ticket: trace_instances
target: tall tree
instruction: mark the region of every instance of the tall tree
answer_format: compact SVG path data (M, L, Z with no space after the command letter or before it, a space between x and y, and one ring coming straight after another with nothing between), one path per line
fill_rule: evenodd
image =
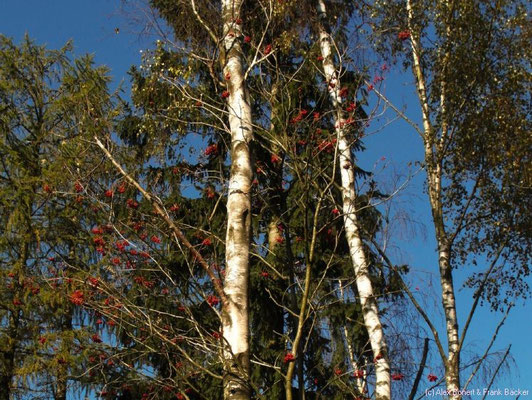
M251 183L253 174L250 147L253 136L250 101L245 82L245 70L241 45L243 41L241 11L243 1L233 0L222 0L223 44L223 56L221 60L224 76L228 78L228 97L227 101L229 125L231 136L231 172L229 178L227 209L226 262L226 270L224 282L224 290L227 296L227 302L224 306L222 321L223 335L229 347L225 349L226 357L225 373L227 381L224 388L224 398L239 400L250 399L249 374L249 302L248 297L249 285L249 255L251 231Z
M327 12L324 0L318 0L317 8L320 20L319 29L319 42L323 67L329 95L333 108L334 117L333 118L338 146L338 165L341 173L344 227L352 261L365 324L373 352L376 375L376 384L375 394L377 400L389 400L391 396L391 388L390 369L384 332L380 319L377 301L370 278L368 262L360 231L356 208L355 175L355 165L352 153L352 146L349 139L354 140L358 139L356 135L349 135L349 131L357 121L352 116L348 119L342 107L343 99L342 84L339 69L334 63L333 43L327 19Z
M360 315L352 301L356 291L349 288L351 280L343 275L345 270L342 255L345 251L343 231L339 222L335 191L340 176L335 172L333 119L327 111L327 92L320 89L319 69L309 60L315 58L315 50L307 51L315 43L308 34L308 15L316 15L292 4L276 3L264 8L245 7L234 23L248 27L242 40L248 56L246 73L251 93L254 129L258 130L260 138L254 150L257 166L251 188L256 195L252 212L268 209L254 234L254 241L261 242L263 233L268 235L268 250L277 252L275 257L263 257L266 251L257 245L250 266L262 268L260 273L252 274L254 287L259 287L264 297L253 296L254 321L257 371L269 370L266 378L263 374L251 383L257 393L270 381L281 378L284 382L284 397L304 397L308 387L317 385L311 378L313 374L334 382L334 390L326 386L320 390L326 395L356 393L335 376L337 369L324 357L317 356L330 342L335 354L335 363L344 363L343 339L335 334L329 339L313 326L316 321L337 320L339 316L317 311L318 304L330 302L330 291L336 293L337 288L324 285L329 276L348 281L341 289L347 294L345 308L352 310L352 321L344 325L354 328ZM176 37L183 41L168 41L146 55L147 62L140 73L135 72L135 99L141 100L145 113L137 127L124 123L123 138L137 139L147 161L153 154L158 156L158 165L149 167L155 174L137 175L147 189L141 193L152 198L147 203L155 207L168 203L170 192L158 189L166 186L168 159L161 154L176 154L173 132L177 131L183 138L191 132L200 133L210 141L204 153L206 160L195 165L180 163L172 171L189 168L195 172L194 180L209 199L219 199L215 190L223 190L224 185L213 185L197 178L201 173L223 182L230 177L224 166L231 125L224 125L226 114L220 119L220 112L230 97L234 74L223 69L225 52L218 56L219 46L210 39L218 34L218 25L209 25L205 16L218 11L208 7L188 8L187 3L156 2L155 6L174 29ZM191 226L214 237L220 237L214 224L202 225L198 215L194 224L168 211L166 204L157 214L172 216L178 226L186 230ZM352 350L372 360L366 350L367 335L349 333ZM211 255L202 252L201 256L207 261L223 255L227 248L227 242ZM215 201L209 222L226 211ZM259 195L264 189L279 198L276 203L261 206L259 202L271 203L271 197ZM265 307L276 320L270 324L264 322ZM190 209L200 210L198 201L186 202ZM190 277L198 285L199 275L195 269ZM292 377L297 370L297 390L292 387ZM195 319L196 328L204 326L207 320ZM186 41L193 27L200 33ZM186 304L192 308L196 301L187 297ZM182 30L184 23L192 24L189 30ZM267 344L258 342L263 337L269 337ZM143 211L143 202L139 202L138 211ZM279 349L286 353L279 360ZM331 210L330 214L323 216L323 210ZM276 397L272 390L266 395ZM228 36L240 36L231 31ZM150 315L154 311L143 308ZM180 198L181 208L186 206ZM204 372L212 371L209 365ZM159 184L150 183L155 178Z
M69 61L71 43L57 51L47 50L25 37L19 47L3 35L0 39L0 99L2 136L0 146L2 160L0 172L2 218L1 261L1 273L6 283L0 290L2 309L0 315L1 353L1 396L8 400L31 392L35 397L48 395L58 400L66 399L68 388L74 383L72 377L78 373L77 366L85 355L81 350L87 342L84 330L75 327L83 317L76 313L67 297L73 272L69 265L81 268L92 255L81 232L87 216L83 203L84 186L78 181L70 180L66 170L74 173L90 163L95 174L94 157L86 152L83 143L83 130L89 128L90 115L78 105L80 87L92 94L83 101L95 108L109 108L108 98L104 94L108 80L105 69L93 69L90 57Z
M438 251L439 274L442 293L442 306L446 322L447 350L437 335L436 330L428 315L420 311L433 332L445 370L445 381L453 399L461 399L459 390L467 386L471 377L464 384L460 377L464 367L461 358L465 337L478 304L486 300L496 309L511 303L511 298L520 293L527 295L528 288L524 279L529 273L530 242L528 228L530 216L522 210L530 196L530 165L528 161L530 144L530 116L527 107L530 59L530 31L526 19L526 6L518 1L474 1L414 2L409 0L404 2L375 2L379 22L394 27L379 38L395 56L405 52L404 64L410 68L415 79L423 126L413 125L423 143L427 190ZM455 271L459 266L488 264L482 272L473 271L466 284L474 289L474 301L460 331L457 310Z

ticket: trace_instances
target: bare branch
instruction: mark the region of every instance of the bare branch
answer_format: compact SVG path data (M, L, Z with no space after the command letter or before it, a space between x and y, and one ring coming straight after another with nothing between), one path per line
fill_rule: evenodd
M424 340L424 344L422 356L418 370L411 390L408 400L413 400L415 396L418 389L419 383L422 376L424 370L429 348L428 346L429 342L429 338L425 338Z
M174 222L160 204L158 200L145 190L131 175L126 172L100 140L97 136L94 136L95 141L98 146L103 151L106 156L128 182L132 184L152 205L159 215L160 215L170 228L178 240L185 245L192 255L194 260L198 261L201 266L209 276L218 295L219 295L223 305L226 306L228 301L220 281L214 274L214 273L204 258L188 240L181 230L176 226Z

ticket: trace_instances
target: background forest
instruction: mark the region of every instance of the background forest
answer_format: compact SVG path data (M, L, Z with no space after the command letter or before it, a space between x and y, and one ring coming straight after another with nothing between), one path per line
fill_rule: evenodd
M110 70L74 50L75 41L49 48L31 37L0 38L0 399L354 399L483 398L486 390L509 389L508 398L527 398L532 390L518 374L531 377L525 335L531 328L527 299L530 293L530 23L525 4L515 0L381 1L369 2L333 1L153 0L120 3L120 23L108 27L102 43L141 34L141 59L114 82Z

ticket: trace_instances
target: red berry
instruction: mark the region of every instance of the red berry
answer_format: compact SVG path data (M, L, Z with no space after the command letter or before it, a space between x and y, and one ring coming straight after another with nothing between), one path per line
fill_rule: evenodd
M402 41L407 40L411 35L410 31L407 28L406 30L400 31L398 34L398 39Z
M294 355L291 353L287 353L284 358L284 363L286 363L294 361L295 359Z

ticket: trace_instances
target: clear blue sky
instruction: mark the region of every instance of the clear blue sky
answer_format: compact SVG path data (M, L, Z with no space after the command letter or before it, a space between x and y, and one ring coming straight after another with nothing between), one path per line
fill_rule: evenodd
M142 28L129 26L120 10L121 0L0 0L0 33L13 37L18 43L26 32L40 44L45 44L50 48L58 48L68 40L73 38L76 56L88 53L94 54L96 63L106 65L111 68L114 88L122 80L128 81L126 72L132 64L140 64L140 50L151 47L151 38L141 38L136 34ZM425 225L426 235L419 234L394 241L398 249L395 255L395 261L410 264L417 278L426 279L433 278L434 288L438 290L436 248L426 197L423 191L424 174L419 174L400 198L397 205L412 214L413 219ZM385 164L386 168L379 176L385 176L394 169L403 173L407 172L406 162L421 159L421 142L411 128L403 122L397 120L387 128L366 138L367 151L361 154L360 164L363 168L372 170L375 165L378 172ZM521 302L510 315L494 346L494 350L504 350L511 342L513 355L518 369L502 378L494 387L524 388L532 390L532 315L530 306L525 307ZM393 73L385 80L383 89L395 104L407 106L407 114L418 121L418 106L412 84L412 76ZM467 350L482 352L501 316L479 308L468 336ZM463 322L471 302L471 291L462 288L458 293L459 319ZM459 290L464 275L458 273L455 283ZM380 123L375 121L368 130L378 128ZM115 33L115 27L120 27L120 33Z

